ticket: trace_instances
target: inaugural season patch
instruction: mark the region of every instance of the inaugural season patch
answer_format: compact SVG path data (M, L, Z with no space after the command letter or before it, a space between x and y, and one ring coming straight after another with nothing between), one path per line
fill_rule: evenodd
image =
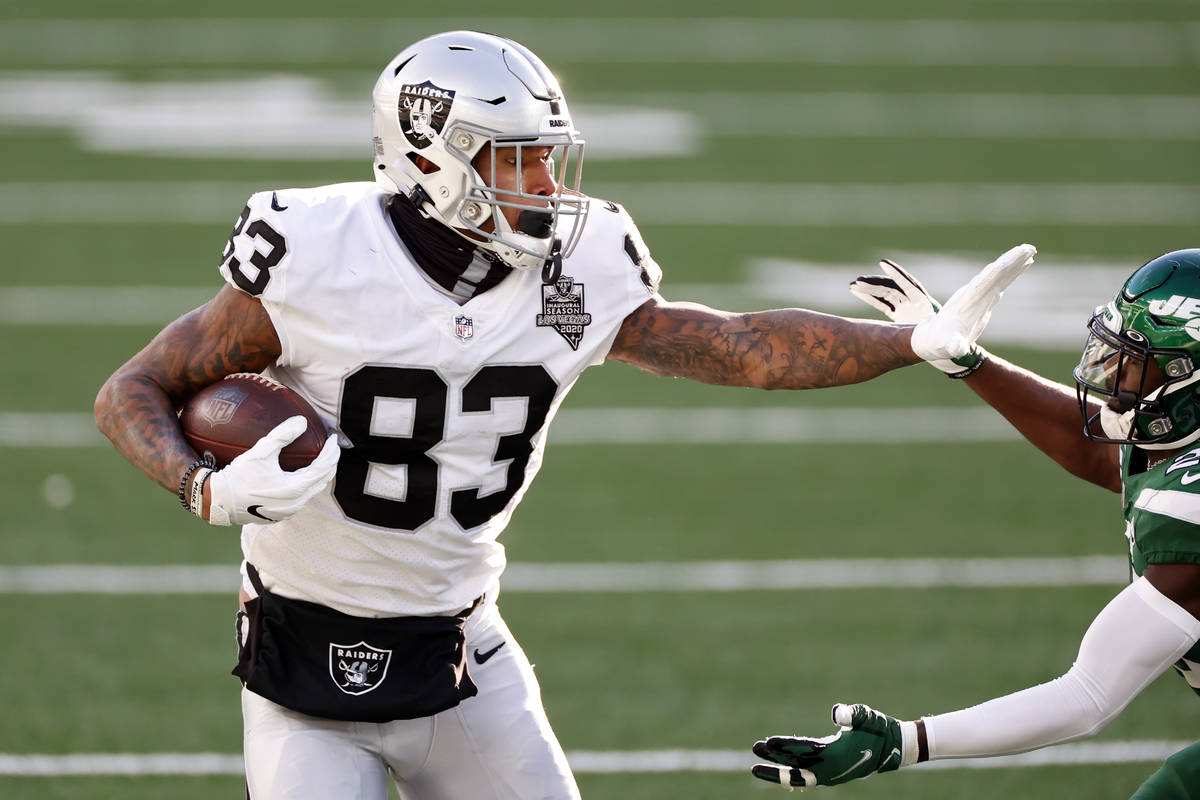
M454 100L455 92L437 87L428 80L420 84L403 84L400 89L398 110L400 126L408 142L418 149L422 149L430 145L435 137L442 132Z
M352 695L362 695L378 687L386 677L392 651L375 648L363 642L352 645L330 644L329 667L330 674L334 682L342 692Z
M573 350L577 350L586 326L592 322L591 314L584 312L584 284L575 282L571 276L561 275L552 283L542 284L543 312L536 316L536 325L540 327L552 327L566 340Z
M234 416L238 408L249 394L233 387L222 387L214 392L208 399L204 401L199 410L200 416L211 425L227 424Z

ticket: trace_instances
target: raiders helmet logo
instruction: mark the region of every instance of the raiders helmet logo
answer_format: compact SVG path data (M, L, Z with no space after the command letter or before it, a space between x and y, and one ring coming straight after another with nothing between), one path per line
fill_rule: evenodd
M405 84L401 86L398 111L401 130L410 144L418 149L422 149L430 145L435 137L441 134L454 100L455 92L438 87L428 81L418 84Z

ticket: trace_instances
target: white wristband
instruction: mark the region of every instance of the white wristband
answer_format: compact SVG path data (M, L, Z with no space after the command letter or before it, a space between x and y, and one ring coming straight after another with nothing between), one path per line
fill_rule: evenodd
M189 510L198 517L203 517L203 493L204 485L214 470L204 467L197 469L193 476L189 494Z

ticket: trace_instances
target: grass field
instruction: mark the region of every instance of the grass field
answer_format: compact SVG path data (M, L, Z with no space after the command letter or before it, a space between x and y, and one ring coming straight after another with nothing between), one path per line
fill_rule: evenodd
M522 40L555 67L589 139L585 187L628 206L666 275L662 293L675 300L701 295L764 307L825 297L883 256L901 253L914 272L935 261L959 276L1022 240L1038 245L1041 262L998 308L996 323L1019 330L1031 308L1061 314L1069 323L1044 342L984 338L991 349L1062 381L1076 360L1087 312L1116 289L1109 278L1165 251L1195 245L1200 200L1200 3L1192 0L968 0L753 2L646 0L552 9L468 1L437 7L374 3L203 4L43 0L0 7L0 365L0 565L238 565L237 535L199 523L98 440L50 446L51 429L85 421L100 382L156 332L165 309L137 302L116 322L90 321L89 287L217 290L216 259L249 190L370 179L368 93L380 67L417 35L455 27L483 28ZM765 733L825 731L832 700L867 701L901 717L952 709L1055 677L1070 665L1082 630L1124 579L1118 572L1109 586L505 593L504 614L537 667L550 717L567 751L744 751ZM894 442L556 444L503 540L520 564L858 559L1120 556L1125 546L1116 496L1076 481L1018 440L913 432ZM238 753L241 727L232 662L231 595L1 594L0 798L241 797L237 775L6 775L4 754ZM971 392L921 365L861 386L795 395L697 386L607 364L584 375L565 408L857 410L906 430L906 408L978 409ZM833 798L1126 798L1157 765L1146 762L917 771L827 791ZM581 773L588 799L766 797L746 769L710 771ZM1194 739L1196 702L1174 675L1157 680L1097 741ZM820 310L866 315L847 295ZM822 287L787 284L816 264ZM775 273L755 266L767 258L787 262Z

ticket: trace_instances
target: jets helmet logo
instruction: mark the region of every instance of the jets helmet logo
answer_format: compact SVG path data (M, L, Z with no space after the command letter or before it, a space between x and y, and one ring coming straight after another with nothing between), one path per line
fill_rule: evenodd
M418 149L422 149L430 145L435 137L441 134L453 103L455 92L438 87L428 81L418 84L403 84L400 89L398 115L401 129L409 143Z
M386 677L392 651L379 649L360 641L353 645L330 644L329 667L330 674L335 684L342 692L352 695L360 695L371 691L379 686Z

